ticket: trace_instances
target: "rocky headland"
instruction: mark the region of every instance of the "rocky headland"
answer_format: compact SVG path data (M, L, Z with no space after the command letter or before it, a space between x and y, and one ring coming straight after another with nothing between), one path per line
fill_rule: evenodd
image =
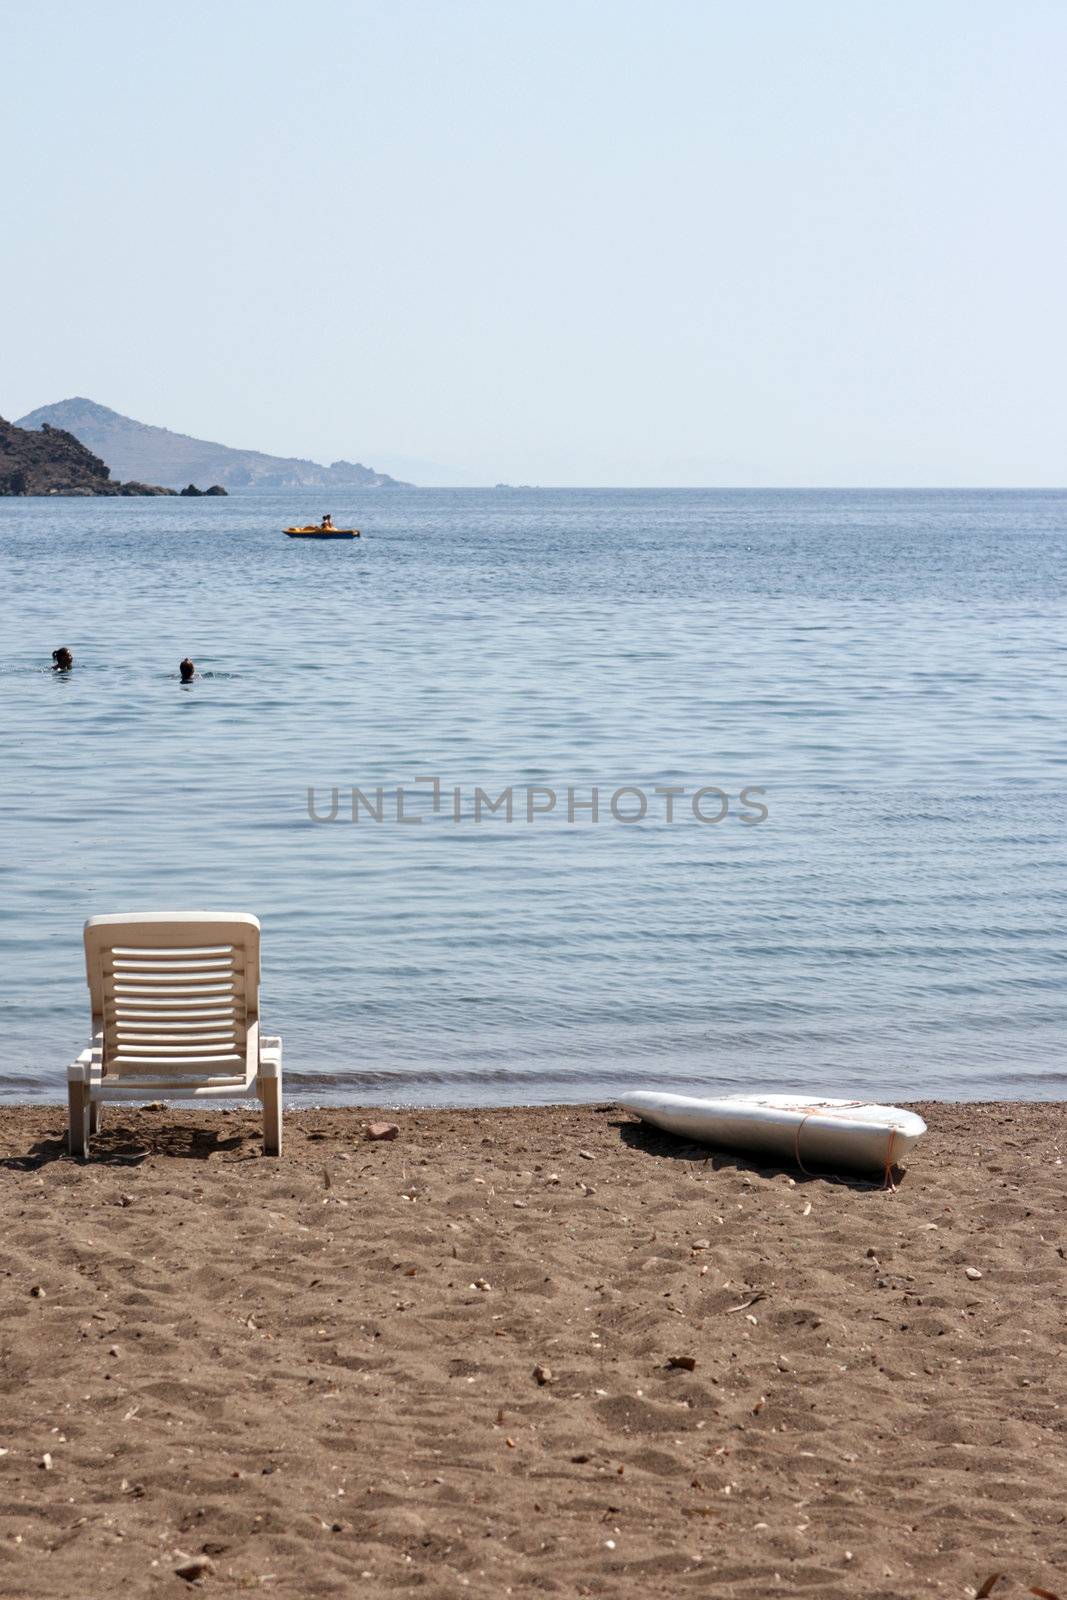
M45 424L40 430L23 429L0 418L0 496L138 496L175 494L174 489L133 481L123 482L111 479L111 469L71 433Z

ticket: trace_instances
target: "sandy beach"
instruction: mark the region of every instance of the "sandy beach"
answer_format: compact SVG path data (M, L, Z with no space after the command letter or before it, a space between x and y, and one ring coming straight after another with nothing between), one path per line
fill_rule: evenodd
M895 1192L753 1165L649 1131L612 1106L397 1114L398 1139L367 1143L362 1131L381 1111L321 1110L288 1115L284 1158L264 1160L253 1115L114 1110L87 1166L65 1158L60 1108L6 1108L0 1123L0 1215L4 1236L0 1338L0 1593L10 1597L185 1593L188 1585L299 1596L338 1595L790 1596L1067 1595L1067 1516L1064 1107L1057 1104L918 1105L931 1127Z

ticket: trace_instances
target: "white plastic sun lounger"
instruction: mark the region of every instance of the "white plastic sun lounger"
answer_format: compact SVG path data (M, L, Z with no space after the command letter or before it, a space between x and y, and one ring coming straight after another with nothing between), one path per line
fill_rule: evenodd
M99 1130L102 1106L110 1102L178 1098L258 1098L263 1105L265 1154L280 1155L282 1142L281 1040L259 1035L260 923L245 913L157 912L92 917L85 925L84 936L92 1018L92 1043L68 1069L69 1147L72 1156L87 1156L90 1134Z

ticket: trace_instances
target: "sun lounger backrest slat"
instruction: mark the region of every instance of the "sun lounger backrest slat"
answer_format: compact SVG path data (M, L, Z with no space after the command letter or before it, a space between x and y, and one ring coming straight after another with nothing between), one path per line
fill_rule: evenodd
M103 1074L141 1077L224 1078L245 1073L248 1027L258 1016L259 964L259 923L245 914L201 913L153 914L91 918L85 929L87 967L94 1017L103 1032Z

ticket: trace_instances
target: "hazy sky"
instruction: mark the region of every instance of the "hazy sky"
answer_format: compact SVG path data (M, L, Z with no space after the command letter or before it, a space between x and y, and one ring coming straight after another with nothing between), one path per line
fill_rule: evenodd
M233 444L330 460L344 455L427 482L594 484L1064 484L1067 480L1067 223L1065 219L1067 4L1056 0L299 0L54 0L45 6L0 0L4 170L0 415L81 393L145 421Z

